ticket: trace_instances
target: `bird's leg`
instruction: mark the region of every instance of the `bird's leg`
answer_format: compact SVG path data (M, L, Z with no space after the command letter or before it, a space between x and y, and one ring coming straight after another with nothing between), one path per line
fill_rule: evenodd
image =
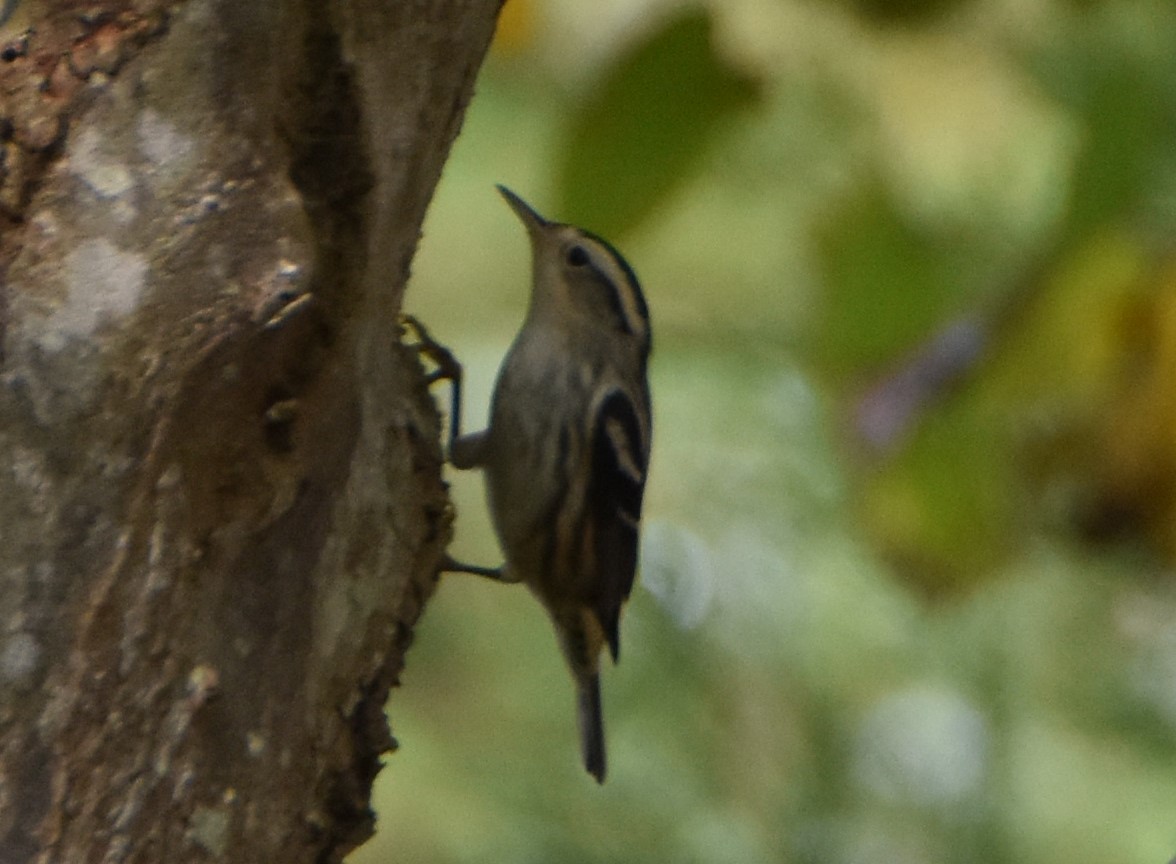
M409 326L416 332L417 343L413 346L419 354L428 358L437 368L427 377L427 385L440 380L449 380L451 384L451 399L448 450L449 460L455 468L466 469L481 466L485 458L487 439L486 431L461 435L461 404L462 368L460 363L448 348L435 340L420 321L411 315L401 315L402 331Z
M428 358L437 368L427 376L427 384L431 385L440 380L450 380L451 398L449 432L449 449L452 454L454 444L460 436L461 416L461 408L462 366L450 349L435 340L421 322L415 316L404 314L401 318L401 330L404 335L409 327L415 332L417 342L412 347L422 356Z
M449 380L451 384L451 401L448 448L450 461L455 467L463 469L481 465L487 439L485 431L462 436L460 432L460 419L462 368L460 363L449 349L434 339L421 322L412 315L401 315L402 334L409 328L415 331L417 343L413 346L420 355L428 358L437 368L428 375L426 384L430 385L440 380ZM494 568L485 567L460 562L446 554L440 563L439 572L465 572L493 579L500 582L511 583L519 581L504 565Z
M505 565L501 565L495 568L491 568L468 564L457 560L446 554L441 561L439 570L443 572L455 572L468 573L492 579L496 581L509 584L519 582L519 578L509 571Z

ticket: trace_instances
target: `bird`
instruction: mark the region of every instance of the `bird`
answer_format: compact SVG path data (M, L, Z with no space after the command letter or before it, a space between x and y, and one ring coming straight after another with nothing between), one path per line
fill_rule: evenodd
M505 560L499 567L480 567L445 558L444 569L476 573L502 582L526 584L549 614L576 687L581 753L585 768L600 784L605 780L607 765L600 683L600 658L606 646L614 664L620 656L620 615L633 587L638 561L642 505L650 454L652 414L648 369L652 343L649 310L636 274L620 253L601 237L572 225L547 220L515 193L500 185L496 187L525 227L531 246L532 281L526 317L498 372L487 429L469 435L460 433L460 363L414 319L409 320L438 371L431 379L447 378L452 382L449 459L454 468L483 470L490 516Z

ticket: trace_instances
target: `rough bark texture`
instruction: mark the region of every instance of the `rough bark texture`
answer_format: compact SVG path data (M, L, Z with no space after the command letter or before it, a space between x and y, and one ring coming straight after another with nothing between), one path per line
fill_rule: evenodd
M450 530L436 416L413 353L397 345L396 315L424 212L492 32L499 0L97 0L26 0L0 32L0 275L0 862L333 862L370 833L369 787L391 739L382 712Z

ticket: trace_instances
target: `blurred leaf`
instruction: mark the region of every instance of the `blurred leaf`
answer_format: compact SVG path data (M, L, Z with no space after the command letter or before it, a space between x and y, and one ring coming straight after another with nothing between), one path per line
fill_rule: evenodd
M903 217L878 182L873 183L842 205L818 233L818 251L823 277L823 315L813 348L825 371L841 381L884 363L890 364L898 354L918 344L943 318L954 293L952 289L958 265L941 239Z
M492 47L496 51L505 54L518 54L534 39L536 13L534 0L507 0L500 11Z
M946 393L919 418L919 425L903 449L861 476L862 517L871 535L888 557L906 566L906 575L933 592L964 588L984 580L994 566L1016 551L1024 535L1053 516L1043 502L1069 520L1097 485L1108 457L1098 432L1113 413L1113 394L1123 386L1123 372L1139 332L1123 327L1125 313L1136 296L1142 261L1139 245L1117 234L1087 244L1055 267L1011 313L992 324L999 329L989 354L965 386ZM1149 404L1165 406L1169 403L1148 389Z
M1101 478L1100 500L1088 526L1100 537L1139 532L1153 539L1163 551L1169 563L1176 561L1176 261L1169 260L1146 280L1146 287L1128 313L1125 329L1129 329L1129 373L1107 416L1105 459L1097 463Z
M1080 240L1098 226L1133 216L1149 197L1163 164L1171 165L1172 142L1176 139L1176 65L1172 51L1153 47L1149 56L1146 40L1129 40L1112 16L1118 12L1110 3L1103 16L1091 15L1082 22L1087 31L1079 38L1059 44L1028 62L1054 97L1076 115L1083 147L1074 170L1066 235ZM1156 4L1149 10L1152 32L1148 35L1163 44L1176 36L1176 18L1164 4Z
M580 106L571 112L557 175L560 205L558 211L570 221L611 237L620 236L654 210L698 167L713 136L729 116L755 99L755 84L725 66L711 48L709 16L702 10L694 10L668 23L626 55L622 55Z
M1171 104L1176 96L1170 83L1162 87L1130 64L1104 70L1092 80L1084 109L1087 139L1076 167L1069 230L1081 234L1104 221L1132 215L1131 210L1145 199L1159 158L1168 158L1168 150L1176 136L1176 124Z
M954 11L959 7L968 5L968 0L846 0L847 4L872 21L880 25L921 25L942 17Z
M1090 414L1104 406L1121 372L1123 359L1134 334L1124 331L1123 318L1144 267L1143 251L1137 239L1124 232L1106 231L1078 246L1054 263L1040 281L1030 286L1022 304L1003 323L1003 345L986 374L992 400L1018 412L1031 411L1054 427L1077 414Z
M1017 520L1013 495L1018 477L1007 439L967 400L957 400L929 416L910 447L865 480L862 497L862 515L869 532L889 558L905 568L905 576L933 595L968 588L983 580L992 567L1013 551L1025 525Z

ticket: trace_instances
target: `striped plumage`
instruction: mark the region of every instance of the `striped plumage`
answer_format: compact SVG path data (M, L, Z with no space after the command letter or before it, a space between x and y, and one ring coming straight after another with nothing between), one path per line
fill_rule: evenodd
M450 459L456 467L483 467L492 518L506 561L498 571L469 568L508 581L524 581L548 610L578 687L578 709L584 762L589 772L602 783L606 766L599 686L599 657L606 644L615 662L619 654L619 617L632 588L637 563L641 506L650 446L651 412L646 370L651 344L648 310L633 270L608 242L573 226L546 221L508 189L498 187L526 227L532 246L533 284L527 317L501 368L493 396L489 429L454 440Z

